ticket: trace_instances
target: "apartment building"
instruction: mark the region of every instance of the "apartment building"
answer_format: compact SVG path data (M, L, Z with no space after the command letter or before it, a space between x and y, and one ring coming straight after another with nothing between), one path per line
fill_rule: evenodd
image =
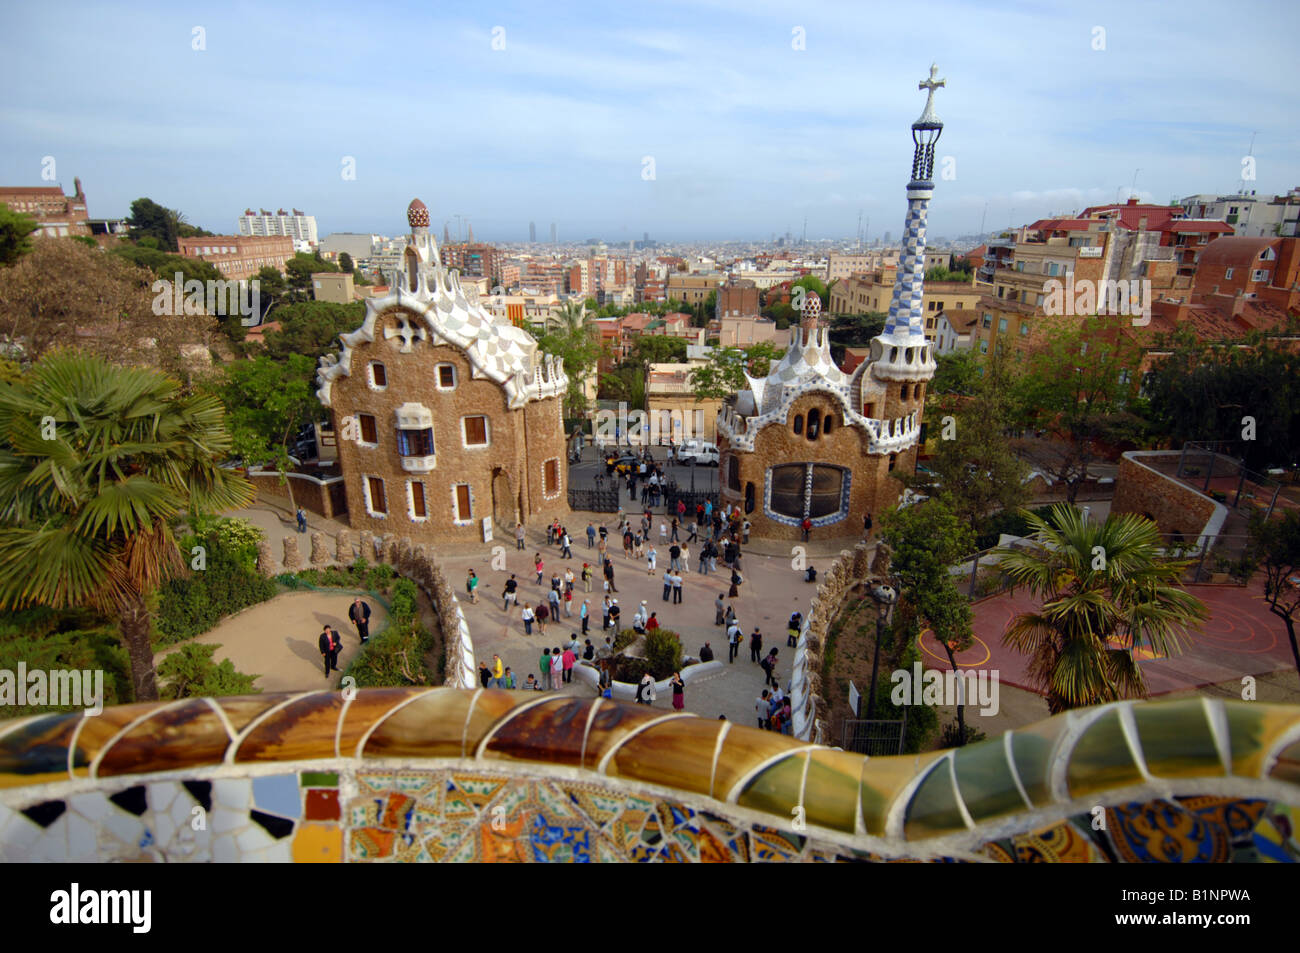
M1300 212L1300 190L1292 190L1287 196L1273 197L1260 197L1253 191L1229 195L1198 194L1182 198L1179 204L1186 218L1217 219L1234 226L1234 235L1246 237L1277 237L1286 221L1294 232L1296 217Z
M250 237L246 236L208 236L177 239L181 256L201 259L214 265L226 279L242 279L254 277L263 267L271 267L283 272L286 264L294 255L294 240L287 236Z
M319 301L323 301L341 304L347 304L353 302L355 293L353 275L345 272L331 273L312 273L313 299Z
M669 274L666 288L667 300L679 300L689 305L703 304L710 294L720 288L726 276L719 273L705 274L694 274L674 272Z
M237 220L237 231L239 235L249 237L287 236L299 242L304 242L313 247L318 245L317 225L315 217L306 215L301 210L293 209L291 213L281 208L274 214L260 208L257 214L248 208Z

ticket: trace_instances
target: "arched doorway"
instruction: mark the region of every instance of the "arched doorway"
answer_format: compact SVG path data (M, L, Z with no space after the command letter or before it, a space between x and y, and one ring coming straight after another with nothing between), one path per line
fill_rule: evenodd
M493 470L491 482L493 522L495 526L513 529L518 517L508 475L502 467L497 467Z

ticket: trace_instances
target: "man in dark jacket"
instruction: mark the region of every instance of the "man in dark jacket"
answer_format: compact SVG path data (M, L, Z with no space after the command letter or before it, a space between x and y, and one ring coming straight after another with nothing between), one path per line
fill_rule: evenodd
M368 640L368 623L371 613L370 607L357 596L349 609L348 618L356 625L361 643L365 644Z
M328 679L332 670L338 670L338 655L341 648L341 642L337 641L337 637L327 625L318 639L318 647L323 657L324 675Z

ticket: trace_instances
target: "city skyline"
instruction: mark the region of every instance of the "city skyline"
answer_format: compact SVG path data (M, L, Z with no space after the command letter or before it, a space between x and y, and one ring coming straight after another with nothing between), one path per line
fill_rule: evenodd
M1270 80L1300 15L1282 3L1246 3L1245 19L1276 24L1253 39L1251 57L1224 56L1208 4L1187 4L1170 24L1166 14L1106 2L1082 12L1038 11L1016 2L991 13L964 2L926 7L924 42L890 43L917 30L914 10L827 5L802 8L725 2L665 5L650 28L638 10L534 10L520 3L432 10L394 3L359 23L342 4L313 5L306 35L303 12L238 7L195 15L149 4L149 16L119 17L78 3L17 10L4 47L25 84L1 113L0 176L14 185L84 184L93 218L121 217L141 195L183 211L192 224L229 234L245 207L298 208L316 217L321 235L339 232L401 233L401 212L415 195L427 203L436 234L471 222L479 242L526 243L531 222L557 222L561 242L597 237L615 245L649 234L661 242L765 241L774 233L820 239L853 239L861 213L868 242L900 231L911 142L906 130L925 102L917 87L934 61L947 84L935 100L946 127L935 158L943 190L929 217L933 235L976 234L1126 198L1161 203L1200 192L1280 194L1300 183L1295 116L1300 93ZM103 66L43 75L57 44ZM55 182L41 180L46 156L56 160ZM1254 181L1241 178L1248 151L1256 162ZM394 36L412 53L394 60ZM111 69L121 63L151 64L149 69Z

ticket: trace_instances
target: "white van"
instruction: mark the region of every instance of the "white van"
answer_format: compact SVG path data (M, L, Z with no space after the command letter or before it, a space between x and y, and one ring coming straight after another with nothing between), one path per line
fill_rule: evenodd
M713 444L692 440L686 442L678 454L678 458L681 463L689 464L693 461L695 465L700 466L710 465L715 466L719 465L720 456L718 447Z

